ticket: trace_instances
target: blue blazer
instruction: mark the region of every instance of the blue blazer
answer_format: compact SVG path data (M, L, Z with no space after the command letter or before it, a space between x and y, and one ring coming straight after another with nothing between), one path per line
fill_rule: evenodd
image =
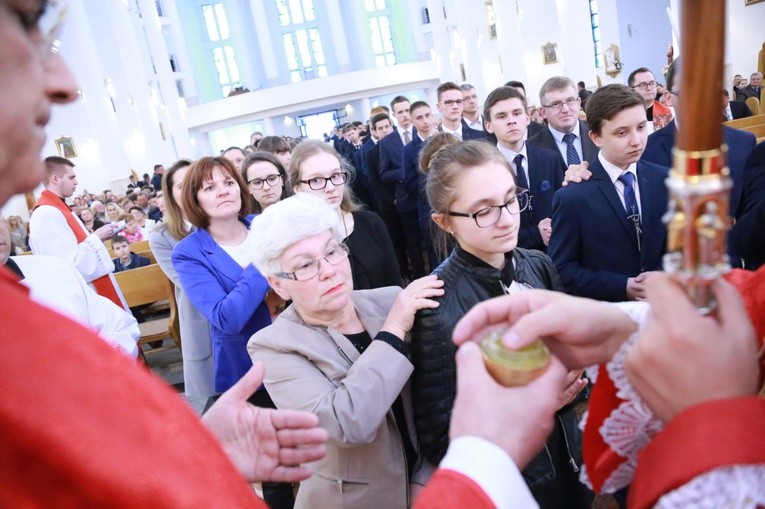
M763 235L763 225L765 225L765 142L761 142L751 152L747 160L744 175L744 189L740 207L740 213L729 234L729 241L733 249L740 254L744 261L744 267L749 270L756 270L765 263L765 235Z
M635 225L627 216L616 189L597 157L589 166L592 176L588 181L563 187L555 193L553 200L552 233L548 253L555 263L567 293L608 301L627 301L626 287L628 279L645 271L662 270L662 258L666 248L666 229L661 219L667 210L668 194L664 181L668 175L668 168L641 161L637 165L642 217L640 250Z
M529 192L531 199L529 208L521 214L521 223L518 238L518 247L547 251L543 241L537 225L543 219L552 217L552 208L553 196L556 190L561 188L564 176L565 166L558 154L541 147L526 144L526 151L528 159L529 175Z
M249 339L255 332L271 324L270 314L264 300L269 288L267 281L253 265L242 268L213 240L207 230L199 228L181 241L172 252L173 266L190 301L209 322L211 341L213 347L215 391L224 392L243 376L252 365L246 346ZM253 215L243 220L249 229Z
M743 191L744 169L746 159L756 144L756 137L751 133L735 129L724 125L724 140L728 147L728 164L733 185L730 194L730 202L729 215L737 217ZM668 167L672 167L672 149L675 144L677 129L674 119L671 123L649 135L644 153L641 160Z
M463 117L462 122L462 141L479 140L488 140L488 133L482 130L473 129L468 126L466 122Z
M397 127L393 131L378 142L380 156L379 177L382 182L398 182L403 180L403 153L404 145ZM416 138L416 128L412 127L413 138Z
M401 182L397 183L396 192L396 198L397 208L402 211L410 211L418 208L419 183L421 174L419 170L419 155L425 143L419 136L415 136L413 140L403 148L403 177Z

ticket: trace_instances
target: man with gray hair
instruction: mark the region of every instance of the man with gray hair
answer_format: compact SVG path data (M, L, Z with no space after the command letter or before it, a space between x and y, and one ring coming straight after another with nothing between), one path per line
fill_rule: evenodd
M753 97L759 100L761 95L762 89L761 83L763 74L760 72L755 72L751 74L749 84L745 87L739 88L736 93L738 101L746 101L749 97Z
M477 130L484 131L484 119L479 106L477 92L473 85L466 83L459 86L461 87L463 98L463 117L469 128Z
M576 87L570 79L560 76L549 78L542 86L539 93L542 115L547 121L547 128L528 139L529 144L539 146L553 150L559 153L566 166L578 165L584 161L591 164L597 156L598 150L589 136L589 127L586 122L579 120L581 106Z

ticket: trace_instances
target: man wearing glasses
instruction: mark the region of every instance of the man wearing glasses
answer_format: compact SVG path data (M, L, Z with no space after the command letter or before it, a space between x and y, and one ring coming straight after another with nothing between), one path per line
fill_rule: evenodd
M628 85L639 93L645 99L646 114L648 122L647 126L649 134L668 125L674 116L672 110L668 107L656 100L657 92L657 84L651 71L644 66L633 71L628 78Z
M541 114L547 121L547 128L528 139L529 144L543 147L558 152L567 167L580 164L585 161L590 165L597 156L598 150L588 136L589 128L587 123L578 119L581 108L580 100L574 83L568 78L559 76L548 79L540 89Z
M486 132L469 128L463 117L463 93L459 85L453 82L444 82L437 89L438 102L437 107L441 115L442 122L439 131L446 132L452 134L461 140L466 141L476 139L486 139Z

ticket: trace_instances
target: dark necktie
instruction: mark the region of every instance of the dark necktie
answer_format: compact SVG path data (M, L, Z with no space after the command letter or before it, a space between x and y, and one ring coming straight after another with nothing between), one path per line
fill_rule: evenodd
M517 154L513 160L514 165L516 174L516 186L525 189L529 189L528 181L527 181L525 173L522 166L522 162L524 157L522 154Z
M567 146L566 154L567 152L567 165L577 164L581 164L581 161L574 145L576 137L573 133L567 133L563 136L563 140Z
M623 194L627 216L634 224L636 234L638 251L641 251L641 238L642 234L640 213L638 207L634 187L634 176L631 172L626 172L617 178L618 180L624 184L624 190Z
M632 218L633 216L637 216L639 219L639 209L637 203L634 187L634 175L630 172L625 172L617 179L624 184L624 190L623 194L625 203L625 207L628 217Z

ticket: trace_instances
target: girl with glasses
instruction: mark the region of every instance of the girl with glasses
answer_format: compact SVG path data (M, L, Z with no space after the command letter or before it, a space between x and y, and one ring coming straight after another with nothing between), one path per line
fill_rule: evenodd
M528 205L527 191L517 188L508 160L492 145L479 141L471 141L448 145L439 139L435 139L422 150L421 158L428 162L426 193L433 212L432 219L442 231L452 237L456 246L448 257L433 273L444 282L444 296L434 298L440 306L418 311L412 334L414 372L412 389L417 434L423 454L434 466L443 458L449 442L449 422L456 389L454 354L457 350L451 340L454 326L470 308L483 300L536 288L560 291L562 287L557 273L550 259L543 252L516 247L521 213ZM554 429L545 448L522 472L541 508L589 507L592 495L577 481L581 459L581 436L571 403L587 382L580 379L581 371L571 372L565 386L560 388L560 405Z
M287 178L285 168L280 159L272 153L265 151L256 151L246 157L242 167L242 175L247 183L252 197L252 208L254 213L260 213L268 207L292 194Z
M343 240L350 250L350 260L353 277L353 287L358 290L402 285L400 271L390 237L383 221L376 213L360 209L349 186L355 171L330 145L318 140L304 140L296 146L293 151L289 169L289 179L295 193L310 193L320 196L336 211L342 224Z

